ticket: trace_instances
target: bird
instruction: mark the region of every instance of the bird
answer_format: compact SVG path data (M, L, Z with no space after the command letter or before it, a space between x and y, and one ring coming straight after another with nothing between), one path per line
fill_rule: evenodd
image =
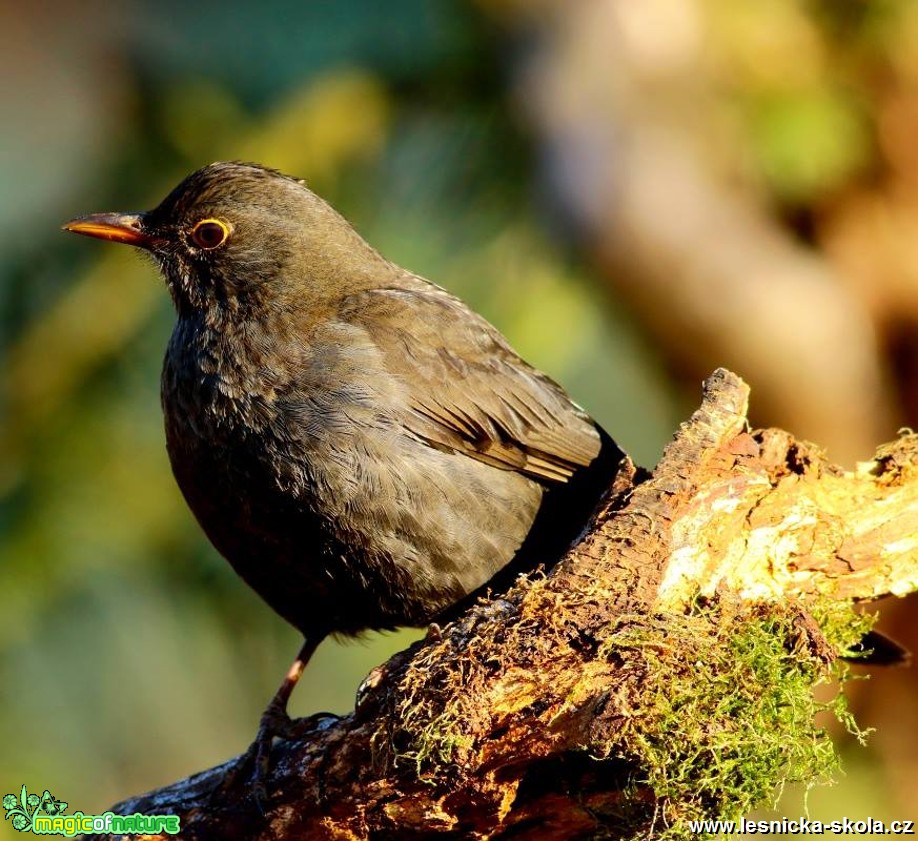
M177 484L196 519L214 547L271 608L303 634L303 645L263 716L251 752L263 769L273 740L299 733L286 704L312 653L325 636L442 622L496 581L538 564L556 561L582 532L626 457L616 443L555 381L523 360L496 328L451 293L385 258L302 180L255 163L215 162L190 174L155 208L146 212L90 214L64 224L66 231L138 247L152 256L166 282L177 316L162 366L161 393L167 451Z

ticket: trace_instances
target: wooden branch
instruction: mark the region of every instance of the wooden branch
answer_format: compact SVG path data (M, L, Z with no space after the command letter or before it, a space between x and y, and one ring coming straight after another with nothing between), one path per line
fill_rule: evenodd
M113 807L114 813L178 814L183 837L233 839L558 838L645 836L699 816L734 816L767 796L774 784L827 771L808 751L827 742L812 723L811 685L826 676L829 665L863 630L863 625L811 620L810 611L826 616L825 606L918 589L918 438L906 434L852 474L827 465L818 450L779 431L748 432L745 418L748 389L737 376L720 369L705 384L703 405L679 431L651 476L632 468L601 506L587 535L548 576L525 578L500 599L475 606L464 617L391 659L379 681L362 692L355 712L302 740L275 747L266 815L251 802L244 774L220 786L235 761Z

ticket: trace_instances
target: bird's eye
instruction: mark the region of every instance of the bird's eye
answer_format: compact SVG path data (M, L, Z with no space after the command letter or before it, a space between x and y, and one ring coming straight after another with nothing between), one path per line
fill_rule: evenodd
M204 250L211 250L223 244L228 238L230 234L230 226L219 219L208 218L198 222L191 231L191 238L195 245Z

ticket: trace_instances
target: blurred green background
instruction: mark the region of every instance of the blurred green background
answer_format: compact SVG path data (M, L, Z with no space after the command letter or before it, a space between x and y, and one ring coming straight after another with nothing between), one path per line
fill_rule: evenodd
M821 443L849 466L916 416L918 254L918 19L908 0L856 3L648 0L647 4L431 0L159 4L91 2L0 5L3 128L0 207L0 541L0 789L50 790L86 813L214 764L246 749L262 709L298 647L298 636L246 589L202 536L173 483L164 447L158 392L160 362L174 316L155 269L132 252L61 234L59 224L81 212L150 208L187 172L215 159L251 159L305 178L385 255L459 294L500 328L524 357L562 382L641 464L650 465L697 400L700 379L718 364L731 365L752 383L756 423L775 423ZM849 772L838 786L810 796L811 806L826 816L914 817L918 746L915 677L880 674L855 698L865 724L880 728L870 748L855 749L840 735ZM418 634L409 631L322 646L293 698L292 712L348 711L363 675ZM890 622L904 640L913 624L906 604L890 607ZM797 815L803 795L792 794L784 811Z

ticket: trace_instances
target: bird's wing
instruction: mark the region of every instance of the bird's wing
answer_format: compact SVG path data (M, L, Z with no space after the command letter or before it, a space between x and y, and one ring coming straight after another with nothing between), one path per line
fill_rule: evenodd
M432 446L465 455L500 468L517 471L546 483L565 482L579 469L590 464L602 446L596 426L586 413L574 404L560 386L522 360L493 326L443 289L411 277L418 287L369 290L350 296L344 304L349 322L360 324L383 355L386 373L401 380L410 396L399 420L403 427Z

